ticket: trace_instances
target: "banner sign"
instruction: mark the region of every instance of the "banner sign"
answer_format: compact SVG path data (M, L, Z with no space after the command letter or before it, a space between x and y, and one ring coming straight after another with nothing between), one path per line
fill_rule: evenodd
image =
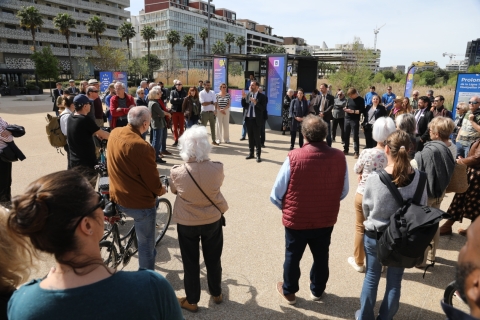
M243 108L241 104L242 96L242 92L248 93L248 90L234 89L229 89L228 91L231 97L231 106L230 110L233 112L243 112Z
M213 61L213 79L212 90L215 92L219 92L219 87L221 83L227 83L227 59L225 58L214 58Z
M286 76L286 72L285 63L286 61L285 56L269 56L267 66L267 92L266 92L268 100L267 109L269 115L277 116L281 116L284 93Z
M128 82L127 73L125 72L118 72L102 71L104 72L100 72L100 88L101 92L103 92L108 89L109 84L113 82L114 80L117 82L122 82L125 86L125 88L128 88Z
M456 109L457 103L464 102L468 104L471 97L476 96L480 96L480 74L468 73L459 73L457 76L457 81L452 110L452 117L455 118Z
M405 88L404 97L409 98L411 95L413 90L414 80L414 73L415 73L417 69L415 66L411 66L408 71L407 74Z

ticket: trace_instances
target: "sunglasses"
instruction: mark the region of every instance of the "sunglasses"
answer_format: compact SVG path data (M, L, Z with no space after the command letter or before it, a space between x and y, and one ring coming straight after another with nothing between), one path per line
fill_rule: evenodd
M226 88L226 86L222 86L219 88Z
M105 208L105 199L101 193L97 192L94 192L98 195L99 199L97 205L95 205L92 209L88 210L85 214L82 215L75 225L75 226L73 229L73 231L75 231L80 223L83 219L84 217L88 216L99 208L101 208L103 211Z
M469 101L469 104L473 105L478 104L480 103L480 102L476 101Z

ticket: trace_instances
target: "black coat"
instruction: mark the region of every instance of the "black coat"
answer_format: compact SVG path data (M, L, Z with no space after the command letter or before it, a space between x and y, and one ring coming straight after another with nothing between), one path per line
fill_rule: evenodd
M57 111L59 110L57 104L57 98L62 95L63 95L63 90L61 89L54 89L53 92L53 101L54 105L53 106L53 110L51 111Z
M307 100L298 100L298 98L294 98L291 102L289 114L289 118L293 119L292 120L291 125L291 131L296 131L300 128L301 123L296 120L295 117L302 117L302 118L308 115L309 111L309 105Z
M175 112L182 112L182 108L183 102L187 95L185 91L183 89L179 91L175 89L170 92L170 100L171 106L172 104L171 110Z
M140 98L136 98L135 103L136 101L136 106L144 106L148 107L148 102L145 100Z
M254 106L256 122L261 127L263 124L263 120L265 109L266 111L267 100L265 95L259 92L257 92L256 97L257 102L255 106ZM247 98L242 98L241 102L243 109L243 116L245 120L245 118L247 113L250 105L250 98L253 96L253 92L249 92L246 97Z
M379 104L376 109L374 114L375 120L376 120L381 117L386 117L387 115L387 111L384 105ZM373 105L368 105L365 109L364 115L364 119L363 124L367 124L371 119L368 118L368 113L372 106Z
M334 99L335 99L332 95L328 94L325 97L327 101L326 101L323 114L323 119L324 121L328 121L333 120L332 109L333 111L334 103ZM323 95L319 94L313 99L312 104L316 115L320 115L320 107L322 103Z

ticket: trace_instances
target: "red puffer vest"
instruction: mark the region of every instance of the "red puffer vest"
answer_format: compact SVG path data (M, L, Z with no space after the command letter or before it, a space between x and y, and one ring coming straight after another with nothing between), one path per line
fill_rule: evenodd
M298 230L324 228L333 226L336 223L340 205L340 198L343 189L346 170L346 160L342 151L330 147L324 142L318 142L314 143L307 143L302 148L293 150L289 153L290 167L290 181L285 195L283 201L283 216L282 220L285 227Z

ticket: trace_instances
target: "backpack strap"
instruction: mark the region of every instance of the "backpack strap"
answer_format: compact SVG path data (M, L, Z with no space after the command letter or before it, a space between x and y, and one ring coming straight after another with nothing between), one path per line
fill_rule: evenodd
M423 191L424 191L427 180L427 175L425 172L419 171L417 172L420 174L419 179L417 186L417 188L412 201L416 204L420 204L422 196L423 196Z
M377 171L380 177L380 179L388 188L391 193L394 197L396 201L399 206L403 206L404 203L402 195L400 193L397 188L392 181L392 180L388 174L385 170L379 170L381 171Z

